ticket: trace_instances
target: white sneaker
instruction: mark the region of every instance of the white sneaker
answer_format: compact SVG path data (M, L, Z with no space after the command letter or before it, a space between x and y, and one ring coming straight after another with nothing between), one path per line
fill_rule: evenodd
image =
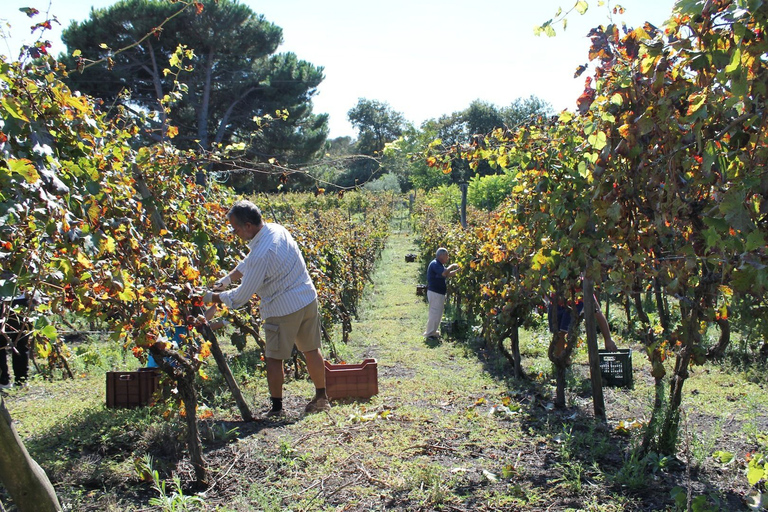
M0 389L9 389L13 387L13 384L9 382L8 384L0 384Z

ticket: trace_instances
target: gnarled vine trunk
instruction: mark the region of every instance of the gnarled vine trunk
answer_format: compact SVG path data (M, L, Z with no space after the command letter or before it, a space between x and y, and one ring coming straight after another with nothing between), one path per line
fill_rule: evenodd
M714 321L719 326L721 333L718 343L710 348L707 353L707 358L711 360L722 358L730 343L730 325L728 320L724 318L719 318Z
M660 323L665 332L669 330L669 314L668 307L659 282L658 278L654 278L654 293L656 305Z
M177 386L180 398L183 400L187 430L187 445L191 462L193 466L197 485L203 487L207 487L208 483L207 471L197 421L197 394L194 384L194 374L190 375L187 371L183 376L177 379Z
M564 408L566 405L566 398L565 394L566 386L566 373L567 367L570 363L571 356L578 340L578 331L581 321L581 317L572 306L569 306L571 318L569 329L566 335L565 345L558 355L558 339L559 333L555 332L548 351L548 357L555 367L556 391L554 406L558 408Z
M193 466L197 485L205 488L208 484L206 464L203 455L203 450L197 422L197 393L194 382L199 368L199 362L195 360L190 361L174 350L164 348L162 343L157 343L150 348L150 352L160 368L175 382L179 396L183 403L183 409L187 429L186 436L186 442L191 462Z
M638 291L632 291L631 296L639 319L644 326L650 324L650 320L644 310L642 303L642 294Z
M682 346L676 358L675 368L670 387L670 399L661 429L657 448L661 454L675 454L679 423L679 408L681 404L683 386L689 375L688 369L690 365L694 347L700 343L701 336L699 330L700 315L695 309L682 306L681 310L683 318L683 333Z
M514 373L515 379L522 380L526 379L527 376L522 368L521 363L519 336L519 327L515 325L500 336L498 340L498 347L500 351L508 361L512 364ZM511 352L507 350L504 344L504 340L509 337L511 341Z

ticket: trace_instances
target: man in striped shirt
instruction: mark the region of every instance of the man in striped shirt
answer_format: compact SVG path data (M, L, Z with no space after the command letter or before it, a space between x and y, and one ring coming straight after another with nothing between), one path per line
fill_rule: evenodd
M294 344L305 356L308 371L316 389L316 395L305 408L306 413L325 411L330 408L325 389L325 370L321 347L321 330L316 291L299 248L290 233L281 225L263 222L259 208L250 201L237 201L226 215L236 236L248 242L250 252L234 270L215 284L212 291L205 294L204 303L223 303L230 308L238 308L247 303L255 293L261 298L260 309L265 331L266 345L265 354L268 384L272 406L266 417L283 416L282 401L284 376L283 360L291 357ZM235 289L227 290L228 285L239 280L240 284Z

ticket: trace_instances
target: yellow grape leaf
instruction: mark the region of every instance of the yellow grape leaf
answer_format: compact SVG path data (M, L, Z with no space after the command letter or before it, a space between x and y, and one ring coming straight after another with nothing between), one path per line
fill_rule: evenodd
M200 274L200 272L190 264L189 260L185 257L180 259L179 265L182 274L188 281L192 281L198 278Z
M619 133L624 139L628 138L630 134L631 128L629 124L624 124L618 128Z
M63 96L59 95L64 103L69 106L81 112L88 112L88 104L84 97L68 96Z
M116 242L114 238L110 236L107 236L103 243L103 250L111 254L115 253L116 247Z
M177 136L179 132L178 127L174 126L169 126L167 130L167 136L172 139L176 137Z
M718 288L723 295L730 298L733 294L733 290L731 287L724 285L719 285Z
M37 342L35 345L37 349L38 356L42 359L46 359L50 354L52 350L52 347L49 341L45 341L41 343Z
M9 159L7 160L10 171L13 173L21 174L28 183L33 183L39 180L40 177L31 161L27 159Z
M118 293L118 296L121 301L126 302L137 299L137 297L131 286L125 286L123 290Z
M0 102L5 110L15 118L24 121L28 123L30 121L27 117L19 107L19 105L14 99L5 97Z
M87 211L87 215L90 221L95 224L100 218L100 209L97 203L94 202L89 206Z
M94 267L92 261L82 252L78 252L77 255L77 262L84 267L89 269L93 269Z
M689 96L688 100L689 104L688 103L687 117L693 114L699 110L705 105L707 98L706 93L694 93Z
M645 75L649 74L651 70L655 68L656 62L659 56L649 56L642 59L640 67L641 73Z

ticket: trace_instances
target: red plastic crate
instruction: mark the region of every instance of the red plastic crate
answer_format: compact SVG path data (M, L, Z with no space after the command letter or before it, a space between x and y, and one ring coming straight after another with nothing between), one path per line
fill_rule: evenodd
M332 364L325 360L326 393L330 399L355 398L370 398L378 393L378 382L377 363L375 359L365 359L359 364Z
M139 371L133 371L121 372L115 371L106 373L106 404L107 408L130 408L144 406L149 404L154 393L159 387L159 372L153 369L143 369Z

